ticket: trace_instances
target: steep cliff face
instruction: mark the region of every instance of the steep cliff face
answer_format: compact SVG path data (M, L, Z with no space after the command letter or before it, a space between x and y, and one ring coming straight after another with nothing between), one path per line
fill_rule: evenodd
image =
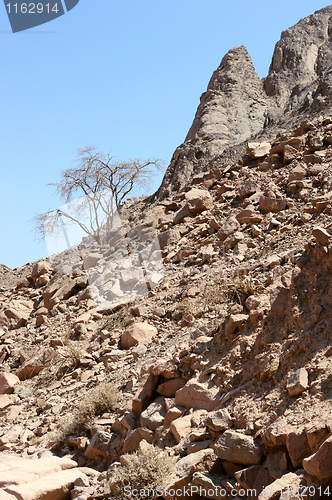
M268 76L265 82L265 90L268 95L274 97L278 105L284 107L288 110L304 104L311 105L314 95L321 94L324 99L324 93L321 85L325 80L330 78L329 71L331 67L332 46L331 42L332 26L332 6L329 6L302 20L297 24L282 33L280 41L276 44Z
M183 144L177 148L157 195L162 199L179 190L189 183L193 176L217 163L219 167L224 163L222 157L224 151L253 137L267 132L272 127L287 130L304 117L321 112L331 106L332 88L332 6L328 6L301 21L282 33L280 41L276 44L268 76L262 80L258 78L249 55L245 47L235 47L225 55L210 81L207 90L202 96L192 125Z

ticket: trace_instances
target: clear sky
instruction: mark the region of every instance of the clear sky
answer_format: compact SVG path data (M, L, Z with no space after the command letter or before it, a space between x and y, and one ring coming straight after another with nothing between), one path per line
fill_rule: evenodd
M192 122L201 95L206 89L209 79L227 51L235 46L246 45L259 76L266 77L275 44L280 37L281 32L315 11L330 4L324 0L281 0L277 2L236 0L231 2L219 0L81 0L79 4L65 15L47 24L16 34L12 34L3 1L0 5L1 82L0 164L1 172L0 219L1 223L0 262L13 268L47 256L46 244L36 242L31 219L38 213L57 208L61 203L47 184L58 180L60 171L73 165L78 148L91 145L110 152L119 159L152 157L162 159L168 164L176 147L182 143ZM157 189L161 179L155 178L150 193Z

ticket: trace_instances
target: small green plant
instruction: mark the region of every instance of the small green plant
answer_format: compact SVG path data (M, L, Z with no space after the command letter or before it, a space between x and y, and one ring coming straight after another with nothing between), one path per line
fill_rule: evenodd
M74 436L87 435L90 431L94 420L98 415L115 410L119 401L120 393L111 383L102 383L90 390L81 402L76 411L69 421L67 417L59 423L59 429L54 437L55 444L54 447L62 450L66 445L66 441L69 436Z
M144 492L144 497L151 499L161 498L156 494L158 490L166 486L170 477L174 470L176 459L175 457L170 457L167 452L151 445L131 455L126 455L122 457L124 464L112 471L110 481L110 486L113 497L119 500L125 500L133 489L139 492Z

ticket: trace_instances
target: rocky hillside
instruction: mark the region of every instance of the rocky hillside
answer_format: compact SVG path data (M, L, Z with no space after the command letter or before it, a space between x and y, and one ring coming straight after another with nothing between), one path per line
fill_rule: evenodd
M20 500L135 498L134 489L160 487L163 498L256 498L260 500L284 498L328 498L332 492L332 347L331 342L332 276L332 116L317 92L328 79L329 16L330 6L285 32L276 48L268 78L260 83L244 47L231 50L213 76L184 145L176 152L158 196L123 208L124 230L112 234L100 248L85 240L79 249L16 270L0 267L0 499ZM243 116L235 126L235 109L243 98ZM253 76L244 93L244 74ZM102 291L100 301L96 297L96 288ZM137 274L137 260L144 270ZM303 119L302 113L315 116ZM309 89L314 99L309 103Z

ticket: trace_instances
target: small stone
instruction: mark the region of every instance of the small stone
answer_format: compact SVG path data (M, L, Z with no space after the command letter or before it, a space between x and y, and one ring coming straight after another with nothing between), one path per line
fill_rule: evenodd
M271 148L271 144L267 142L257 143L259 142L249 142L247 146L247 153L252 159L256 159L261 158L269 154Z
M225 334L227 337L233 334L236 330L239 327L245 322L248 320L249 316L245 314L231 314L228 319L226 323L225 330Z
M297 396L299 395L308 388L308 373L304 368L300 368L300 369L296 371L289 375L286 387L288 392L290 396Z
M101 431L97 431L92 438L88 447L84 455L89 459L93 460L97 459L111 458L113 449L120 445L120 439L118 435L114 433L110 433Z
M324 229L320 227L316 226L312 231L312 234L315 238L318 244L324 246L328 245L329 240L330 236L329 232L328 232Z
M19 383L20 379L14 374L10 373L0 373L0 394L10 394L14 392L14 388L15 384Z
M85 257L85 258L83 262L83 268L86 270L90 268L95 267L98 263L103 257L101 254L97 253L92 253Z
M233 424L232 420L229 413L226 409L222 409L214 412L209 413L207 417L204 422L206 426L213 430L214 431L218 432L222 432L230 428Z

